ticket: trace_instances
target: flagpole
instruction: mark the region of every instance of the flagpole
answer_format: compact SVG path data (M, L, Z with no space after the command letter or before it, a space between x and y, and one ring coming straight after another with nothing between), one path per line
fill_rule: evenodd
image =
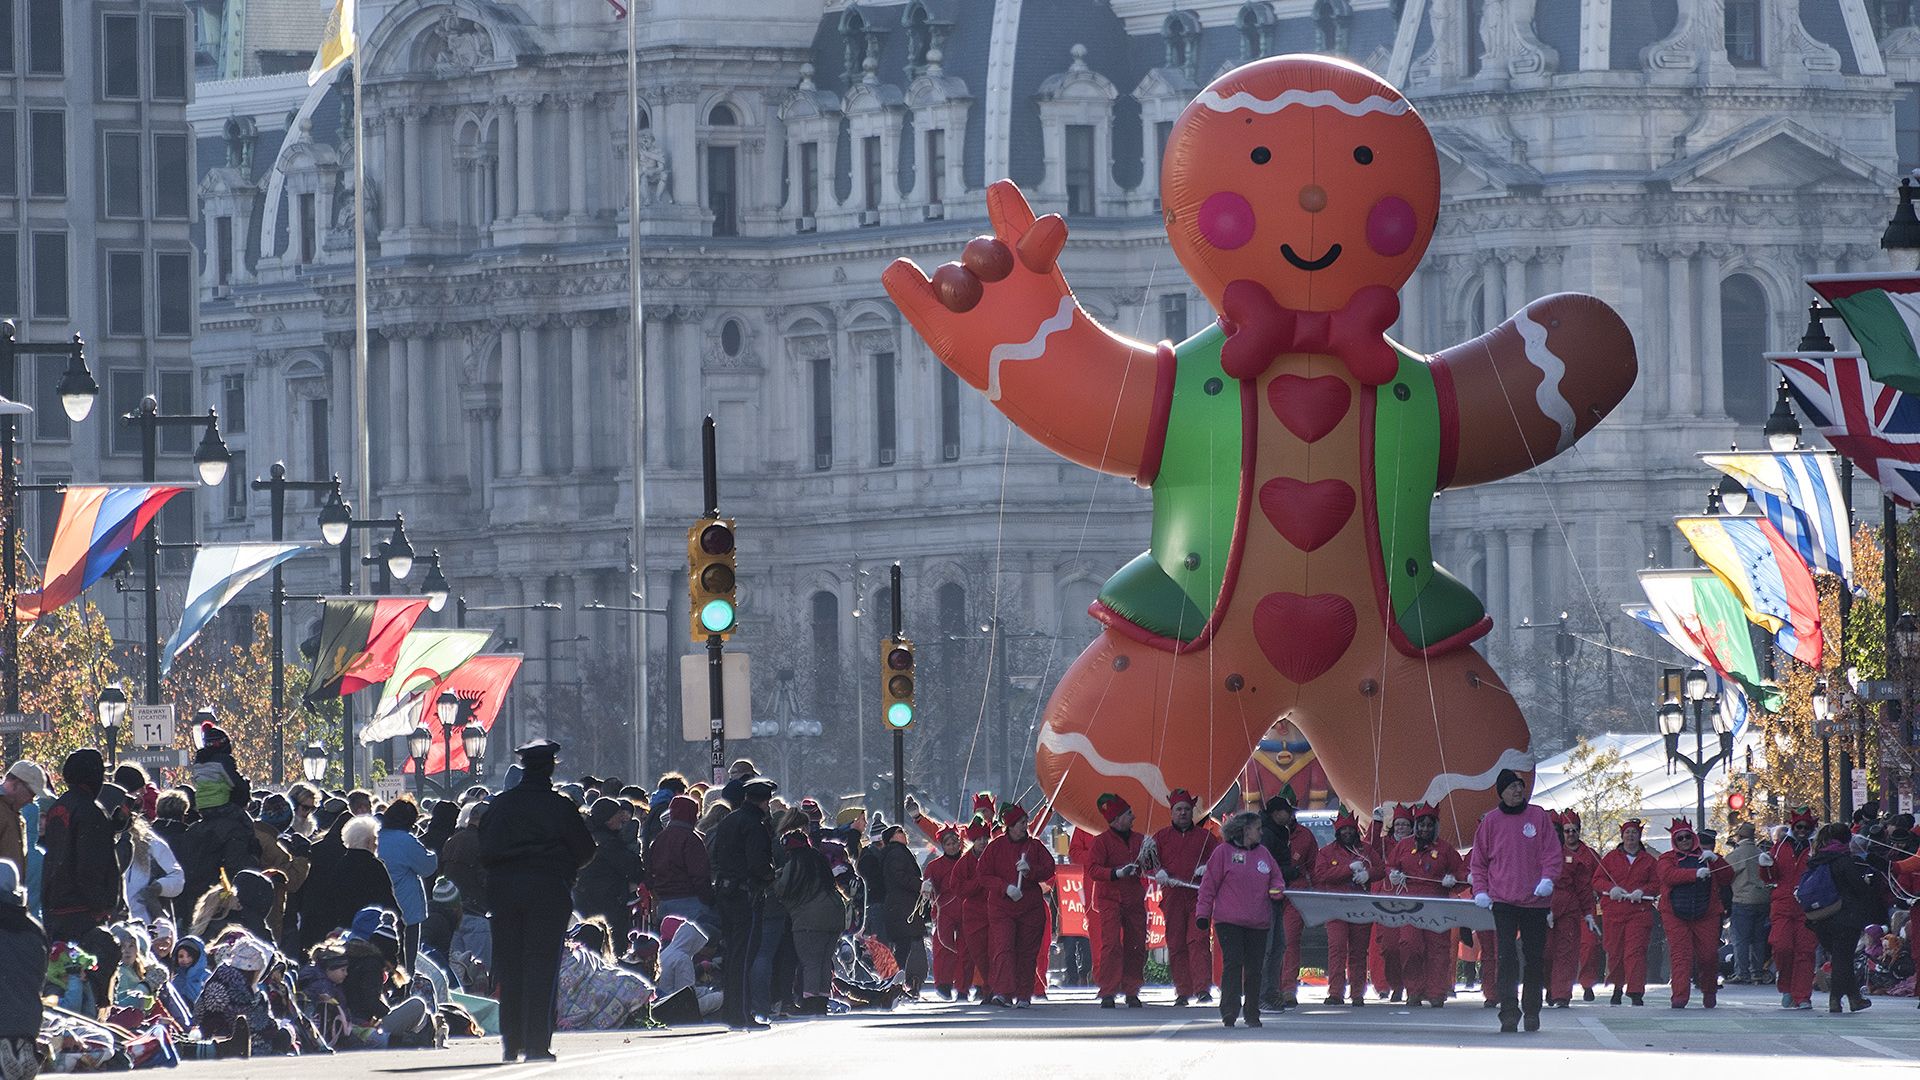
M370 477L370 447L368 391L369 350L365 194L366 189L365 108L358 27L360 0L347 0L351 10L352 80L354 103L354 187L353 198L354 224L354 351L353 388L355 477L363 517L375 518ZM343 772L350 788L356 750L352 732L353 712L350 702L343 701ZM370 552L370 534L360 533L361 549L359 585L361 592L367 591L366 555Z
M638 4L627 4L627 60L629 87L627 133L629 184L630 368L633 420L631 428L633 487L633 559L636 580L632 595L646 608L647 578L646 529L646 443L650 433L646 409L644 353L644 301L640 238L642 183L637 161L640 111L637 81L637 36ZM633 612L633 659L636 732L634 779L644 785L649 777L650 739L648 688L648 631L647 612Z

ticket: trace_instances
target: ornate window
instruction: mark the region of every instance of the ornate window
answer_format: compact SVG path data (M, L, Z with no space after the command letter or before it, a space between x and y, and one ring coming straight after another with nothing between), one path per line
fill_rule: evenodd
M956 582L950 582L940 586L936 592L936 621L940 633L949 636L959 636L968 634L970 630L967 622L966 593L964 586Z
M1244 64L1271 54L1275 51L1275 31L1276 19L1268 2L1253 2L1244 5L1235 19L1240 39L1240 59Z
M1729 62L1735 66L1756 67L1763 65L1761 18L1761 0L1726 0L1724 41Z
M1766 417L1770 407L1769 366L1759 359L1768 346L1769 311L1765 291L1758 281L1746 274L1733 274L1720 282L1721 357L1723 390L1726 415L1743 423L1760 424Z
M1177 11L1167 16L1163 23L1163 36L1165 40L1165 65L1185 71L1190 78L1198 79L1199 52L1201 29L1198 17L1191 13Z

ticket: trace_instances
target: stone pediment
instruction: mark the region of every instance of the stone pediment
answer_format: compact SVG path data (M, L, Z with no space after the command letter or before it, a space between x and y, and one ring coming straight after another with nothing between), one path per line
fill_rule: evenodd
M1650 178L1674 190L1800 190L1828 187L1854 189L1865 187L1881 189L1892 185L1892 178L1872 162L1789 118L1757 120L1708 146L1655 170Z
M1448 129L1435 129L1433 133L1439 160L1443 195L1448 198L1469 197L1478 195L1499 196L1512 194L1515 189L1540 187L1545 179L1530 165L1503 160L1470 132Z

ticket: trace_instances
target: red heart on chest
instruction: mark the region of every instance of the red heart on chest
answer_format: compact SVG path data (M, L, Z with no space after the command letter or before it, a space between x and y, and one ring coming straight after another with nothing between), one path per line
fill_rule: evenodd
M1261 509L1275 529L1296 548L1308 552L1318 549L1338 534L1352 515L1356 500L1354 489L1344 481L1331 479L1310 482L1288 477L1276 477L1266 482L1258 492Z
M1295 436L1308 443L1316 442L1334 430L1347 413L1352 403L1352 391L1346 382L1335 376L1304 377L1291 374L1283 374L1271 379L1267 389L1268 403L1273 413Z
M1273 593L1257 602L1252 621L1255 639L1270 664L1283 677L1300 686L1311 682L1335 665L1351 645L1357 629L1357 614L1350 600L1337 594L1302 595L1290 593Z

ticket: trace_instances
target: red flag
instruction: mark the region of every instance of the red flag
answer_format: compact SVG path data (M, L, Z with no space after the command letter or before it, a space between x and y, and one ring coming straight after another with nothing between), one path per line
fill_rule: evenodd
M627 8L616 0L608 0L608 2L614 10L616 19L624 19L627 14Z
M426 726L434 735L425 767L427 776L448 773L447 754L448 743L434 706L441 693L449 691L472 704L471 721L489 732L504 702L509 687L525 658L516 654L495 654L475 657L459 667L424 697L423 711ZM452 771L463 772L470 769L463 742L456 728L451 742ZM413 760L408 758L403 768L408 772L413 771Z

